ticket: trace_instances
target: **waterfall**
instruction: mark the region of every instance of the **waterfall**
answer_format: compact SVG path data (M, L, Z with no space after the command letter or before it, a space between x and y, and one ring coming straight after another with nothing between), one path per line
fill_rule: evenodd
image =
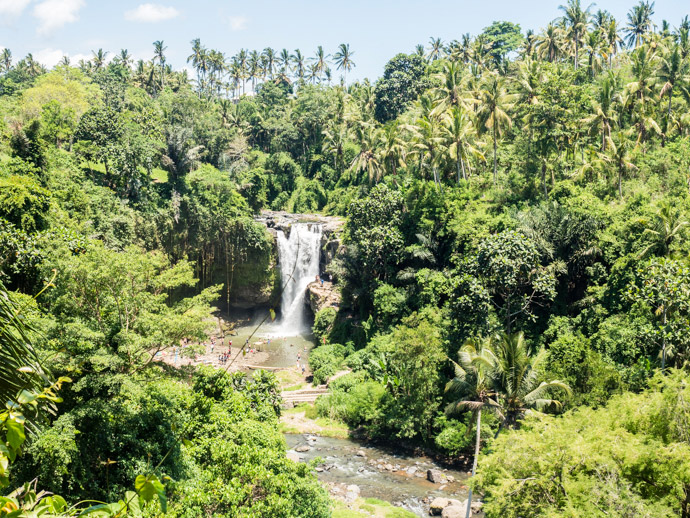
M279 261L283 291L281 299L281 315L276 333L283 336L293 336L311 332L307 319L305 304L305 294L308 284L314 281L319 272L322 225L315 223L294 223L287 238L283 231L279 231L277 236Z

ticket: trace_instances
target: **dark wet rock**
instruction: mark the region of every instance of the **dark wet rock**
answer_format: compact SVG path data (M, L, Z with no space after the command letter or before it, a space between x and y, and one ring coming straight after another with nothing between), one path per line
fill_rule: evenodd
M444 508L448 506L449 502L447 498L437 497L430 503L429 514L433 516L440 516Z
M429 469L427 472L427 479L431 482L437 484L443 484L447 482L447 478L445 474L441 471L436 469Z

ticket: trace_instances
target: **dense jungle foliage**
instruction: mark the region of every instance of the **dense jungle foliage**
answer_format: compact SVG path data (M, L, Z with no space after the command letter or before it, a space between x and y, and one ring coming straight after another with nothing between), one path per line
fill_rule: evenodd
M188 339L203 339L216 309L240 302L268 305L276 301L275 259L270 234L252 218L263 209L344 215L344 251L328 268L342 294L342 305L317 313L313 330L322 344L309 358L317 383L344 367L352 368L316 404L319 414L342 420L373 438L395 438L455 456L476 450L473 488L484 492L487 516L690 516L690 376L690 286L688 220L690 185L690 19L653 24L653 3L639 2L623 21L570 0L552 23L536 34L504 20L447 44L439 39L390 59L378 80L346 83L356 56L344 43L331 60L322 47L310 59L298 51L241 51L231 58L194 40L188 61L197 73L194 79L166 63L164 42L155 42L153 59L134 63L126 49L112 57L99 48L90 60L46 70L30 55L16 62L7 48L0 55L0 394L9 404L0 416L0 486L6 489L0 516L77 515L83 499L105 502L90 509L96 515L238 516L330 517L329 499L308 466L288 462L277 426L279 399L275 377L164 368L152 358ZM344 76L334 82L331 65Z

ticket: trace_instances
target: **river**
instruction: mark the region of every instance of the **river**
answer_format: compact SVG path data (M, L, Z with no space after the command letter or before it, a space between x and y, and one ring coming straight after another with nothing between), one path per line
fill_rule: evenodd
M289 452L296 453L295 448L302 446L309 446L309 451L298 453L300 461L307 462L320 457L322 462L317 470L318 479L327 484L357 485L360 489L360 496L364 498L377 498L409 510L418 516L429 516L428 500L438 496L466 500L468 491L465 483L468 477L467 473L453 470L447 470L425 457L414 457L347 439L339 439L298 434L285 434ZM426 477L427 469L437 469L455 478L455 482L443 485L430 483Z

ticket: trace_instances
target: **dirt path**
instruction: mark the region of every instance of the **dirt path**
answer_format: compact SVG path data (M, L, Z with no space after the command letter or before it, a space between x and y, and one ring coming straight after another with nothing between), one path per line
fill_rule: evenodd
M231 366L228 370L232 371L243 370L250 370L258 368L269 359L269 353L265 351L259 351L243 353L241 349L236 347L229 348L226 346L216 346L211 353L211 345L206 345L206 352L198 355L194 358L181 357L180 348L176 357L174 350L170 350L163 353L156 359L177 367L191 365L195 366L204 365L211 365L217 367L225 368L232 362ZM229 352L229 358L223 362L221 360L221 354Z
M280 418L280 422L290 429L294 433L307 433L318 434L324 430L322 426L318 425L315 421L306 417L304 411L291 413L283 413Z

